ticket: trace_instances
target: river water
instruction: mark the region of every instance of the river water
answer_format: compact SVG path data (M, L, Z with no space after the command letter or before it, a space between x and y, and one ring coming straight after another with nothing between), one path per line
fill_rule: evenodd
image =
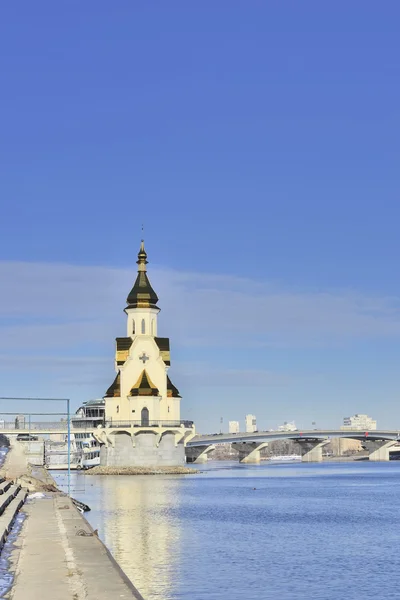
M199 475L179 476L88 476L80 473L73 476L72 495L88 504L92 510L86 516L119 563L146 600L270 600L315 600L398 599L400 592L400 462L379 463L267 464L247 466L236 463L210 462Z

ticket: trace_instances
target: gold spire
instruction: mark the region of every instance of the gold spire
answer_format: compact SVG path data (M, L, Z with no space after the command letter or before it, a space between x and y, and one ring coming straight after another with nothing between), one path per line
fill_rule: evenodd
M138 268L138 272L145 272L147 271L146 266L148 263L147 258L147 254L145 250L144 244L144 240L142 238L140 248L138 255L138 262L137 260Z

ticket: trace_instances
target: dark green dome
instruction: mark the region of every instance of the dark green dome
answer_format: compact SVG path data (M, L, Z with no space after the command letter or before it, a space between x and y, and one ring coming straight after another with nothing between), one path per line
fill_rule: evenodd
M146 270L146 266L148 263L147 258L147 254L144 247L144 241L142 240L138 256L138 274L134 285L127 298L127 308L149 307L153 308L157 308L158 297L151 285Z

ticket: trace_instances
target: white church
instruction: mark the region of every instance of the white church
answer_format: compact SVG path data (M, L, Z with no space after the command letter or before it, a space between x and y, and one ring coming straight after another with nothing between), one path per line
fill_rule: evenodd
M180 420L180 409L181 397L178 390L171 381L168 375L170 364L170 349L169 338L158 337L158 298L150 283L147 273L147 254L142 240L138 256L138 273L135 283L128 296L125 311L127 318L127 326L126 337L116 337L115 366L116 376L105 395L105 411L106 429L97 436L103 447L101 451L101 465L182 464L185 460L184 443L195 434L193 423Z

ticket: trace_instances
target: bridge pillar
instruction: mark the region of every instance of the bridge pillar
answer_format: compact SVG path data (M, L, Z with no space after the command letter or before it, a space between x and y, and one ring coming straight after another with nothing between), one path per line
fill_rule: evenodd
M187 463L206 463L208 460L208 454L215 450L215 445L210 444L209 446L193 446L185 448L186 460Z
M364 442L362 442L362 446L370 452L368 457L369 461L390 461L390 448L397 443L394 441L382 441L369 440Z
M239 456L239 461L242 463L260 463L260 450L268 446L268 442L232 442L232 448L238 452Z
M322 449L325 445L329 443L329 440L306 440L299 439L293 440L299 446L300 452L302 458L302 462L322 462Z

